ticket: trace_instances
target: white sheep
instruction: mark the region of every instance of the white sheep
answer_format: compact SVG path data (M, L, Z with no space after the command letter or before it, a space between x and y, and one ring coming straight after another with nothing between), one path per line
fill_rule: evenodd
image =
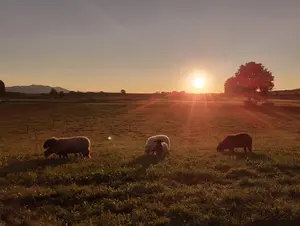
M58 155L59 155L60 159L62 157L67 158L68 154L72 153L76 154L78 153L86 157L91 158L90 153L90 148L91 144L90 140L86 137L82 136L77 136L75 137L71 137L59 138L53 137L45 141L43 146L44 150L44 154L46 158L47 157L52 154L54 153Z
M169 152L169 147L167 143L165 142L160 141L162 140L157 140L156 142L156 146L154 147L153 152L155 152L157 156L159 156L161 158L165 157Z
M165 135L159 134L161 135L157 135L149 137L147 141L146 140L145 149L145 155L148 155L153 153L156 146L157 145L157 141L161 141L161 143L163 142L167 144L168 150L169 150L171 146L170 139L167 135Z

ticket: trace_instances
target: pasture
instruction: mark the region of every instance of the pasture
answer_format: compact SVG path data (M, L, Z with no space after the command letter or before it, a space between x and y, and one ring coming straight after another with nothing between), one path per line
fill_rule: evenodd
M296 102L278 101L273 109L247 109L237 102L174 101L170 102L152 99L147 101L95 103L12 103L0 105L0 224L9 225L173 225L300 225L300 105ZM55 156L48 159L44 159L42 145L44 140L52 136L75 136L86 135L92 142L91 159L84 159L71 155L66 161ZM228 133L249 132L253 139L253 153L246 152L242 149L231 152L218 153L215 147ZM154 134L167 134L171 140L171 154L160 162L154 157L143 157L145 140Z

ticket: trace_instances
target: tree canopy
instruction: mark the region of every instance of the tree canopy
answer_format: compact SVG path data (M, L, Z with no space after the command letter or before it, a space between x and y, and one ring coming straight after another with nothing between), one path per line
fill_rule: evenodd
M229 78L225 81L224 88L225 93L234 94L242 94L248 97L249 99L256 94L260 95L265 98L270 90L271 91L274 87L274 77L270 71L264 66L260 63L252 62L248 62L247 64L241 65L235 75Z

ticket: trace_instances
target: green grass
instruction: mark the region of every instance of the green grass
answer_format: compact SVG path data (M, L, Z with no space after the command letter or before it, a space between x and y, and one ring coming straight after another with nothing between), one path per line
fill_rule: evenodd
M260 109L248 110L239 105L230 103L178 102L143 101L145 102L93 104L76 103L54 104L39 103L23 104L4 104L0 106L0 225L98 225L300 225L300 126L299 106L283 103L284 107L277 107L273 110ZM67 160L60 160L55 156L49 159L44 159L42 145L45 139L52 136L75 136L86 135L91 139L92 145L91 159L76 158L72 156ZM233 153L217 153L216 148L217 144L226 134L245 131L250 133L254 140L254 153L246 153L242 150L237 150ZM144 143L148 137L159 133L167 134L171 140L171 153L166 159L159 161L154 157L143 157ZM112 141L107 140L107 136L112 136Z

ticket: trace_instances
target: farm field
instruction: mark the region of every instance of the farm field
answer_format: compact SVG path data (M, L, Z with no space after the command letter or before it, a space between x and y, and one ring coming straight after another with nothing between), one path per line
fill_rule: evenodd
M0 224L7 225L300 225L300 103L279 100L272 109L259 108L250 110L243 107L242 103L222 102L165 101L152 99L147 101L105 103L101 104L75 103L12 103L0 105ZM66 160L58 159L57 155L45 160L43 154L42 142L52 136L87 135L92 142L91 159L83 159L72 155ZM254 138L254 153L245 152L241 149L236 149L234 153L227 152L220 153L215 150L218 144L228 133L247 132ZM154 156L144 156L144 145L148 137L157 134L167 134L171 140L171 154L159 162Z

